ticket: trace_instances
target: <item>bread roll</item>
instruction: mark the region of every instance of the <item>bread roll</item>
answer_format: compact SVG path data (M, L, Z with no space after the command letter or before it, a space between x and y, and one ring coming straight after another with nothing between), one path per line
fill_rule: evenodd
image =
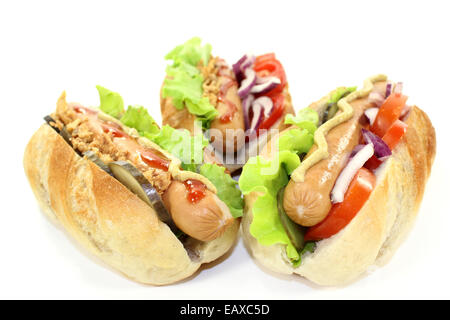
M154 210L119 182L86 158L82 158L48 124L43 124L30 140L25 151L23 164L32 189L43 211L52 219L60 223L67 232L87 249L106 263L132 279L142 283L158 285L169 284L189 277L203 264L215 260L227 252L234 244L239 227L238 220L219 238L209 242L201 242L190 238L187 250L167 226L159 220Z
M366 271L370 265L382 265L387 263L413 226L424 191L426 181L429 176L435 154L436 144L435 131L427 115L415 105L405 121L409 126L402 140L393 151L392 155L377 172L377 186L363 207L348 225L335 235L327 239L319 241L314 252L304 254L300 267L294 268L287 257L285 251L285 246L281 245L263 246L249 233L250 225L253 219L252 207L259 195L256 191L245 196L245 206L242 227L244 241L253 256L259 263L272 271L284 274L298 274L320 285L334 286L347 284L353 281Z

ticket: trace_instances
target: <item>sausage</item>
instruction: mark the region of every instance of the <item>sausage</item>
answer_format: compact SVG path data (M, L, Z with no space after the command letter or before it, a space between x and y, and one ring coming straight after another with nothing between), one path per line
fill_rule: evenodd
M157 150L141 146L132 138L122 131L122 127L115 123L106 122L98 118L96 112L78 105L69 105L67 121L78 119L85 122L88 139L92 139L95 134L97 141L114 144L114 149L110 152L121 154L143 172L144 176L150 181L161 195L164 203L171 215L174 223L187 234L201 241L209 241L220 237L224 232L234 221L227 205L223 202L201 182L196 182L203 188L200 199L196 201L191 200L185 183L172 179L169 172L164 169L151 169L140 157L150 151L154 161L163 163L167 169L169 160ZM73 112L74 108L80 108L80 112ZM110 137L106 132L112 132L108 130L114 130ZM214 162L213 157L209 161Z
M227 228L233 224L234 219L231 215L229 209L226 204L221 201L214 193L208 190L204 190L204 196L199 200L194 202L189 199L188 195L188 191L184 183L179 181L174 180L162 197L163 202L171 214L173 220L178 227L191 237L203 241L210 241L221 236Z
M196 119L195 115L190 113L186 107L180 110L176 108L172 102L172 97L162 98L162 90L161 88L160 95L160 101L161 101L160 105L162 121L162 125L168 125L176 129L185 129L189 130L192 135L194 134L194 124Z
M245 130L243 109L241 101L237 93L238 89L238 84L232 71L227 67L222 67L218 72L218 77L219 93L217 99L217 104L216 108L218 112L218 116L211 122L211 143L215 148L224 152L235 152L242 148L245 142ZM217 130L218 135L215 135L213 130Z
M209 74L214 83L213 87L218 87L219 92L210 97L210 92L208 97L218 112L218 114L215 119L211 121L211 143L217 149L222 151L235 152L241 148L245 142L245 137L244 116L241 101L237 93L238 89L238 84L232 71L225 63L222 59L216 58L211 61L215 63L215 67L210 69L214 74ZM190 113L187 108L178 109L173 105L171 97L162 98L162 87L160 93L160 106L163 125L169 125L174 128L183 128L188 130L194 135L194 124L197 117ZM231 108L235 108L235 112L229 113ZM227 141L227 128L229 131L229 136Z
M283 202L284 209L289 217L295 222L303 226L312 226L322 221L327 215L331 207L331 203L330 194L337 178L345 165L350 154L354 147L358 144L361 130L361 119L364 111L372 106L368 101L368 97L355 100L350 103L354 110L354 114L352 118L330 130L326 137L329 156L311 167L307 171L303 182L295 182L291 180L286 187ZM374 84L374 91L384 94L386 86L386 82L382 81ZM313 146L307 155L312 153L316 150L316 146Z

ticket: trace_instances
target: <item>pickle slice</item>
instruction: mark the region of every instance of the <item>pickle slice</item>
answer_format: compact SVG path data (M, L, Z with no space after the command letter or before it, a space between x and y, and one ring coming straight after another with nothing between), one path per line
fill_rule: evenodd
M338 108L337 103L329 103L324 113L324 117L323 123L324 123L333 118L336 114L338 110Z
M70 140L71 136L64 125L60 131L60 129L52 124L57 122L50 116L48 115L44 117L44 119L51 128L55 130L58 134L60 134L67 143L72 146L71 142ZM78 151L76 152L79 154L80 154Z
M173 221L171 216L165 207L163 202L157 191L139 170L127 161L116 161L108 164L108 165L114 176L118 180L131 191L155 210L160 220L169 226L173 233L178 234L180 231Z
M306 228L299 225L292 221L285 212L283 207L284 189L283 187L278 193L277 198L278 213L282 224L289 238L296 249L300 252L303 248L305 244L304 237L305 232Z
M83 154L87 159L93 162L103 170L109 174L112 175L112 172L108 165L101 160L93 151L89 150L87 152L86 150Z
M55 126L52 124L56 124L56 121L50 116L48 115L44 117L44 119L49 126L53 129L59 134L60 134L60 130Z

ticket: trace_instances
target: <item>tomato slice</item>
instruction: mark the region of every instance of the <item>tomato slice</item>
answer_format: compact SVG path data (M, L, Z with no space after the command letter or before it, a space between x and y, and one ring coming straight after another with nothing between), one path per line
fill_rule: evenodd
M259 56L255 59L254 70L258 76L263 77L274 76L280 79L280 84L270 91L264 94L266 96L272 96L278 94L282 92L286 84L286 75L283 67L279 61L275 58L275 54L271 53Z
M383 137L388 130L394 123L397 119L398 120L405 105L408 97L399 93L394 93L389 96L381 106L373 124L371 127L371 131L380 137Z
M364 167L370 170L374 170L378 168L383 162L384 161L379 160L374 154L372 157L368 159L364 165Z
M392 125L387 131L382 138L383 141L389 146L390 150L393 150L397 144L398 144L405 133L407 129L407 124L400 120L396 120Z
M318 240L328 238L337 233L349 223L355 216L366 202L374 188L376 183L376 177L372 172L365 168L361 168L357 172L355 176L352 180L344 197L344 201L333 205L326 218L318 224L309 228L305 235L305 241L314 240Z
M275 53L268 53L256 57L255 62L256 64L264 62L262 61L272 60L276 60Z
M271 97L272 101L274 105L273 107L274 109L268 118L264 120L261 124L258 129L258 131L264 129L268 129L282 116L284 109L284 96L282 95L276 95L275 97Z

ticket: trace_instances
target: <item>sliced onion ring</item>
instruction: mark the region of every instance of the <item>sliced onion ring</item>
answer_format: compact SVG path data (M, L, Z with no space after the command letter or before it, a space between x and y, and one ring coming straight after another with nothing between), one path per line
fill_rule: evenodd
M371 144L372 144L374 148L374 152L376 156L379 160L383 161L392 154L392 153L387 144L378 136L370 131L367 130L363 128L362 131L363 138L366 143Z
M391 94L392 90L392 84L390 81L388 84L387 82L385 96L386 98Z
M273 102L269 97L265 96L262 96L253 101L253 107L254 109L256 105L260 105L262 107L263 111L264 117L268 118L272 112L273 110Z
M402 82L398 82L395 86L393 93L394 92L396 94L401 94L403 89L403 84Z
M250 68L249 68L245 70L245 79L242 81L240 86L238 90L238 94L241 99L243 99L250 93L252 88L255 84L256 80L256 74L254 70Z
M240 69L244 72L247 68L251 68L253 65L256 59L257 58L253 55L247 54L246 56L246 60L242 63Z
M243 99L242 103L244 116L244 120L245 130L249 129L250 125L249 117L250 109L252 105L255 98L254 97L252 94L249 94L248 96Z
M370 125L373 125L374 122L379 110L378 108L370 108L366 110L365 110L364 114L369 121Z
M264 108L261 103L260 105L259 103L257 104L253 103L252 108L253 113L253 117L249 128L249 134L252 135L257 130L261 123L264 117Z
M244 77L245 71L247 69L253 66L254 62L255 62L256 58L254 55L246 54L244 56L239 59L236 63L232 65L232 68L238 82L239 83L241 82Z
M408 105L405 104L404 108L402 110L400 117L402 119L408 114L411 109L411 107L412 106Z
M242 79L243 75L241 70L241 66L243 62L247 59L247 55L245 55L239 59L236 63L232 65L232 69L239 83Z
M267 78L259 78L259 81L262 81L262 79L265 81L259 84L257 83L251 88L250 92L253 93L264 93L268 92L276 87L281 84L281 82L279 78L275 77L265 77Z
M369 159L373 156L374 152L374 148L373 144L369 143L356 153L352 159L348 163L342 171L337 179L335 184L331 193L331 199L332 203L339 203L344 200L344 196L347 190L349 185L356 173L365 163Z
M379 107L384 103L385 99L385 97L381 94L377 92L371 92L369 95L368 99L369 103L373 103L378 107Z

